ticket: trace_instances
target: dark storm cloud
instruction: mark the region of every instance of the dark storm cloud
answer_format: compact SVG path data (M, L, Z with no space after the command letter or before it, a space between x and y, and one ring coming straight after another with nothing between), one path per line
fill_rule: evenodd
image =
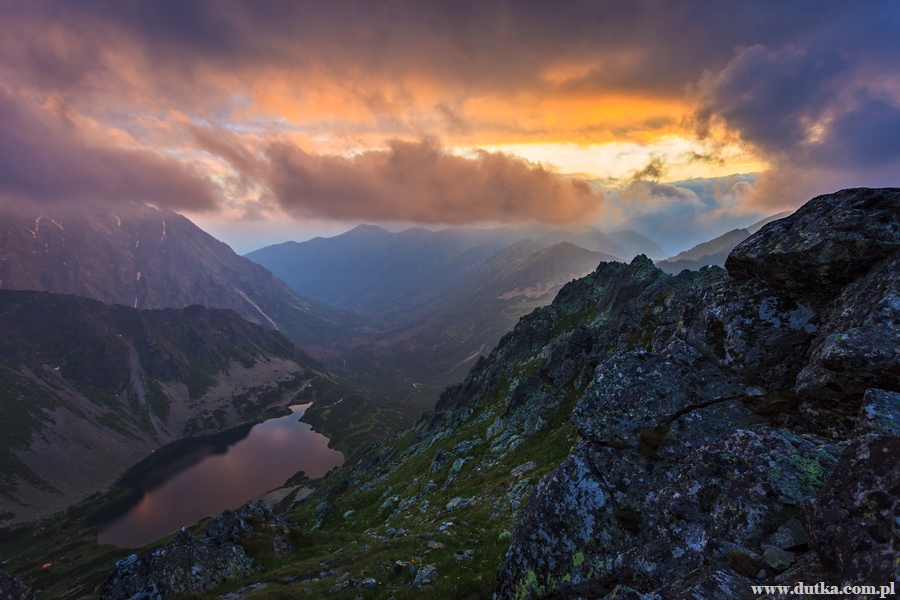
M863 90L858 93L844 110L838 113L828 125L821 140L813 152L813 157L816 161L829 166L862 167L879 167L890 164L895 164L900 156L900 103L883 98L872 97L869 91Z
M207 181L177 162L146 151L138 151L86 144L76 127L63 117L56 116L0 91L0 197L6 201L65 202L84 200L113 202L136 200L176 209L207 210L216 207L215 198Z
M811 50L789 48L776 52L761 46L754 46L740 51L726 68L715 74L707 74L700 83L705 105L698 113L698 124L701 134L706 133L710 118L717 115L738 131L743 139L769 152L793 151L807 139L810 123L819 120L841 89L837 79L846 69L846 61L832 49Z
M102 47L133 43L139 48L138 55L157 70L143 73L148 77L160 76L158 84L176 89L196 80L197 71L246 69L259 66L298 69L320 63L333 73L359 72L398 77L425 75L472 89L514 90L547 88L541 77L547 67L562 62L597 62L594 68L564 83L561 88L576 93L610 87L671 95L681 93L685 84L696 80L706 68L721 68L736 45L778 45L812 34L825 23L853 12L848 3L807 0L791 2L656 1L630 2L491 2L429 1L403 2L340 1L259 2L230 0L98 0L72 3L35 0L27 3L2 1L6 34L12 41L8 55L35 81L62 88L84 80L92 70L104 75L122 67L103 57ZM69 34L48 45L39 32L55 35L49 25L61 27Z
M604 196L594 192L585 181L564 179L542 167L506 154L480 151L470 158L447 153L433 142L427 140L416 143L393 141L387 151L369 151L352 157L312 155L292 145L272 144L266 153L270 166L267 182L283 209L292 214L340 219L409 220L421 223L463 224L481 221L567 223L583 220L597 214Z
M708 70L699 82L700 106L694 116L699 134L707 134L711 124L722 123L773 165L755 185L751 203L766 208L794 206L816 194L828 192L840 187L896 185L900 166L900 88L897 66L900 62L900 45L896 44L896 35L900 30L900 5L890 2L854 4L854 11L843 19L827 22L815 36L778 47L752 46L738 49L730 62L720 70Z

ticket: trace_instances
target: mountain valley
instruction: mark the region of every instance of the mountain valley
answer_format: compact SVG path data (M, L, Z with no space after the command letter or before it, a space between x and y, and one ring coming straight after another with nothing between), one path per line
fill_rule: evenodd
M573 231L540 226L491 229L452 228L434 232L419 228L392 233L378 227L362 225L342 235L300 243L290 242L264 248L246 255L286 281L296 292L339 307L355 310L371 320L364 335L349 336L343 341L305 349L356 385L377 396L382 395L409 402L424 409L430 408L445 385L462 377L480 355L490 349L521 316L551 301L563 284L591 272L600 261L620 261L645 251L661 256L662 252L652 241L630 230L607 235L587 226ZM629 250L613 240L615 235Z
M169 599L186 594L209 599L229 593L260 600L308 595L333 597L620 598L647 600L777 598L774 593L752 593L752 586L808 581L881 583L900 580L895 561L898 471L900 412L898 280L900 276L900 189L851 189L815 198L789 217L769 223L731 250L725 265L667 275L644 256L628 262L603 262L587 275L563 285L551 303L527 313L458 384L447 386L436 406L413 427L371 443L343 466L308 484L315 489L306 499L247 505L164 538L133 555L91 543L91 519L110 500L96 497L42 523L0 531L0 549L12 559L3 567L49 597L131 598L147 592ZM549 254L527 242L508 247L504 262L520 264L561 252L583 254L564 244ZM327 398L333 385L311 382L297 399ZM514 277L500 287L528 295L536 280Z
M0 377L2 393L2 494L0 508L6 519L18 521L46 516L110 486L129 467L167 443L184 437L219 432L260 417L270 408L279 409L316 378L317 363L298 351L285 336L244 321L234 311L193 306L185 309L140 310L69 295L0 290Z

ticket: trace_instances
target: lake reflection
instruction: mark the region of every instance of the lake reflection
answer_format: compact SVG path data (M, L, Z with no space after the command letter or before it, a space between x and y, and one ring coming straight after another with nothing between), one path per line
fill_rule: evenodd
M343 454L327 447L328 438L311 430L311 425L298 421L309 404L290 407L293 414L255 425L224 451L185 461L184 455L173 457L172 464L186 463L186 468L181 468L163 481L153 481L139 502L125 514L108 524L99 534L98 543L124 547L139 547L209 516L216 516L226 509L236 509L252 499L283 484L290 477L302 469L311 478L320 477L343 462ZM164 464L150 476L151 480L165 470Z

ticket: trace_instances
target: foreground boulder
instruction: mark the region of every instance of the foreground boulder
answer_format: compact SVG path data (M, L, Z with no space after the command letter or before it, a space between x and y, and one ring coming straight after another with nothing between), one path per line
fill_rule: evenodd
M900 436L876 436L855 441L845 450L827 483L806 508L807 527L822 565L839 575L842 583L877 582L900 582L900 480Z
M823 431L849 430L853 425L853 419L859 410L865 391L870 388L900 390L900 250L883 259L861 278L847 286L834 301L813 344L808 363L798 375L796 387L798 396L804 400L803 410L808 420Z
M726 269L735 279L757 279L783 289L816 293L838 293L842 287L860 277L879 261L900 248L900 188L856 188L814 198L790 216L770 223L735 248L726 261Z

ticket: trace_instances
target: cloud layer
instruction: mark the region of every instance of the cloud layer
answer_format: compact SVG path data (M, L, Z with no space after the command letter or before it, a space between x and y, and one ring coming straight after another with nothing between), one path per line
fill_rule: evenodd
M241 0L30 1L0 0L0 128L0 194L41 200L134 198L185 210L222 208L226 213L265 219L280 211L299 217L456 223L533 220L555 222L657 215L659 221L702 227L725 214L746 219L796 205L815 194L847 186L896 184L900 165L900 115L900 6L881 0L716 1L712 0L564 3L334 0L263 3ZM620 173L604 184L612 203L549 168L478 147L560 144L642 144L655 159L644 171L629 174L613 165L598 165L595 173ZM683 173L706 166L727 173L761 172L735 194L690 195L664 182L667 164ZM677 138L693 146L682 156L653 154L654 145ZM86 134L89 125L110 133L103 140Z

